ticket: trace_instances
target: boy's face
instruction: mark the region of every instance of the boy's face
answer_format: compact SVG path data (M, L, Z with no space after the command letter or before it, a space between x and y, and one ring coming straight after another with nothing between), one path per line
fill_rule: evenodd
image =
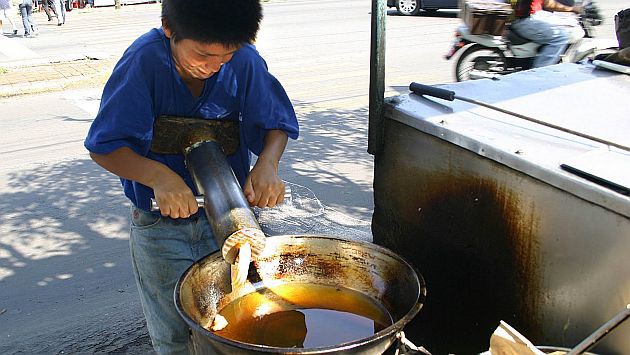
M232 58L238 47L227 47L221 44L211 44L203 43L188 39L182 39L175 42L171 33L168 28L164 28L165 34L170 40L171 52L178 71L183 79L193 79L204 80L209 78L220 70L221 66Z

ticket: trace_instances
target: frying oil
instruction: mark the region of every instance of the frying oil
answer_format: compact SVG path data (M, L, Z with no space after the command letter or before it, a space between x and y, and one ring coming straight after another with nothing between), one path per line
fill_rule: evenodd
M307 348L331 346L368 337L392 324L391 316L384 307L371 298L359 292L345 288L307 284L284 284L270 288L263 288L235 300L222 309L220 313L229 322L226 327L214 333L220 336L241 342L276 347L288 347Z

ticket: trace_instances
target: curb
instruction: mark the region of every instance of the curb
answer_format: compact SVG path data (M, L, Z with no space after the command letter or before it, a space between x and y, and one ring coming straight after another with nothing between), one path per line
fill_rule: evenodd
M3 85L0 86L0 98L7 98L12 97L46 92L59 91L66 89L70 85L79 83L82 81L90 81L91 77L80 77L69 79L66 78L62 79L42 81L13 84Z
M0 85L0 98L5 98L40 93L65 90L65 89L84 86L89 84L96 85L104 84L105 80L108 76L115 62L115 57L111 56L101 59L95 57L77 56L70 56L29 61L13 62L6 66L9 70L4 74L0 75L11 75L14 80ZM52 65L53 71L39 80L27 80L26 75L39 67L43 67L50 71ZM72 72L67 76L63 70ZM76 67L72 66L76 63Z
M9 61L0 61L0 68L12 69L19 68L42 65L85 60L105 60L114 58L115 55L98 52L91 52L89 53L76 53L44 58L43 57L31 58L26 58Z

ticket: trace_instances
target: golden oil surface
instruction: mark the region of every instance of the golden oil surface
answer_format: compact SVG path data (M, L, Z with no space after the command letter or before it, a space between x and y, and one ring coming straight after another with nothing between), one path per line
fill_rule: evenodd
M332 346L365 338L393 324L391 317L385 308L373 299L359 292L344 288L309 284L284 284L270 288L263 288L237 299L222 309L220 313L229 323L225 328L214 333L220 336L241 342L276 347L285 347L308 348Z

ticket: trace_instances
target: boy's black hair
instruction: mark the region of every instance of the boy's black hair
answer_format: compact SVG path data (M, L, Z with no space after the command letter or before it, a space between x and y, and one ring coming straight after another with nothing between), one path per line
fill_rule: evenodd
M216 43L231 47L237 46L243 43L251 43L255 41L262 15L262 8L259 0L162 0L162 18L173 34L174 40L189 39L204 43Z

